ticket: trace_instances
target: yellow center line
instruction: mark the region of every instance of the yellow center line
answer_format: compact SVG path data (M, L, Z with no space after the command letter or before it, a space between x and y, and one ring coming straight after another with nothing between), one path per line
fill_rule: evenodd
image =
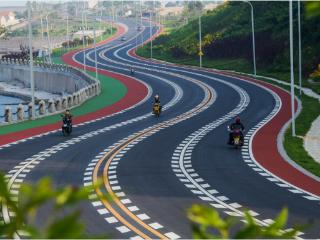
M153 234L161 239L168 239L168 238L145 223L129 210L125 206L114 193L109 183L108 176L108 169L114 157L136 139L150 132L160 128L165 125L179 121L181 118L185 118L207 105L212 98L212 94L209 90L209 97L207 101L190 113L181 115L170 121L158 124L160 126L150 129L146 130L140 133L133 136L124 142L117 146L112 149L101 158L96 165L94 169L93 176L93 183L96 184L98 179L98 172L101 165L105 159L109 158L104 168L103 173L103 177L104 185L107 191L112 197L112 201L114 201L123 212L133 220L139 224L144 228ZM105 198L99 187L95 187L95 190L98 196L101 201L110 212L122 223L144 239L152 239L130 223L119 214Z

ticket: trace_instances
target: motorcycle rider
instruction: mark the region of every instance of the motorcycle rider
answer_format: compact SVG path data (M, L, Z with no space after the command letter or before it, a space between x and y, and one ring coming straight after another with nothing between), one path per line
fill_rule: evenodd
M160 98L158 94L157 93L154 97L154 104L152 105L159 104L160 106L160 113L162 109L162 107L160 102Z
M69 109L66 109L66 110L62 116L63 118L63 122L68 121L70 124L70 129L72 132L72 115Z
M130 66L130 74L133 75L134 75L135 70L134 70L133 66Z
M229 128L231 130L229 134L229 139L228 144L232 145L233 139L233 134L234 130L240 130L240 139L243 144L244 140L244 137L243 132L245 129L244 125L241 122L241 121L240 117L236 117L235 122L230 125Z
M154 103L159 103L160 105L160 98L158 94L157 93L154 97Z

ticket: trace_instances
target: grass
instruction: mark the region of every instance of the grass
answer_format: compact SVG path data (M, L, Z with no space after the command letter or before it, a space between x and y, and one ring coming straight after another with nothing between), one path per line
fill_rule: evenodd
M202 67L213 68L223 70L232 70L245 73L253 73L253 69L252 62L245 59L237 58L239 59L209 59L204 56L202 59ZM158 48L155 45L153 48L153 58L174 63L186 65L199 66L199 57L197 56L189 57L189 56L177 58L174 57L169 53ZM283 66L271 67L268 68L259 66L257 68L257 75L260 75L275 78L283 81L290 82L290 69ZM320 84L313 84L309 82L307 78L302 78L302 86L306 87L311 89L318 94L320 94ZM146 44L144 47L140 47L137 51L137 54L143 57L148 58L150 57L150 44ZM298 77L296 77L295 80L296 84L298 84ZM299 72L295 72L295 76L298 76L298 73Z
M291 127L285 132L284 147L289 157L298 164L308 171L319 177L320 177L320 164L311 157L304 148L303 143L303 136L305 136L310 128L312 123L320 114L320 104L318 100L302 94L300 98L302 105L302 110L296 121L296 129L297 137L291 137ZM232 70L245 73L252 73L252 64L244 59L228 59L210 60L203 57L203 67L214 68L224 70ZM200 61L195 56L193 59L189 58L175 58L170 54L154 47L153 58L179 64L198 66ZM287 72L283 71L270 71L270 69L259 70L258 74L261 75L272 77L289 82L290 76L289 69ZM138 49L137 54L148 59L150 56L150 45L146 45L143 47ZM320 94L320 85L312 85L304 79L303 86L308 87ZM289 91L290 87L260 78L259 79L281 87ZM299 96L297 89L296 91L296 96Z
M306 151L303 145L303 139L300 137L292 137L291 133L292 129L290 127L285 134L284 146L287 153L291 159L304 168L315 175L320 177L320 164L313 159ZM301 98L302 104L302 110L301 114L297 117L296 122L296 134L299 136L305 136L310 128L312 123L320 114L320 105L319 101L313 98L307 96L303 94Z

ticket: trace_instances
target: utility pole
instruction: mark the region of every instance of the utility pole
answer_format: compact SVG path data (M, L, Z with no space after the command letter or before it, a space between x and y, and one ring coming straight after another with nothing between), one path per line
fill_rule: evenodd
M292 0L289 0L289 19L290 37L290 66L291 72L290 70L291 76L291 105L292 123L292 136L294 137L296 136L295 125L295 102L294 83L294 73L293 50L293 26L292 7Z
M67 47L69 52L70 47L69 40L70 42L69 33L69 19L67 14Z
M241 0L244 2L249 4L250 5L251 13L251 20L252 36L252 43L253 59L253 71L255 77L256 75L256 54L255 39L254 22L254 11L253 6L251 2L246 0Z
M31 3L29 0L28 5L28 22L29 48L30 72L30 80L31 94L32 110L32 114L31 119L34 119L35 117L35 99L34 94L35 86L34 81L33 62L32 38L32 34L31 15Z
M85 47L85 40L84 25L84 14L82 11L82 25L83 41L83 51L84 49L83 54L83 62L84 64L83 69L86 73L86 62L85 49L86 45Z
M202 65L202 54L203 56L202 47L202 31L201 26L202 28L201 23L201 14L200 12L199 19L199 66L201 69Z
M102 14L103 14L101 9L100 18L100 31L102 31ZM103 33L100 35L100 41L102 41Z
M142 25L143 27L142 22L142 0L139 1L140 5L140 24L142 30ZM143 34L139 34L141 35L141 44L143 47Z
M298 30L299 39L298 37L299 45L299 88L300 86L299 91L300 97L302 93L301 87L302 89L302 68L301 64L302 66L301 51L301 19L300 4L300 0L298 0Z
M49 28L48 15L46 15L46 20L47 36L48 45L49 57L49 63L52 64L51 51L51 44L50 39Z
M95 59L95 68L96 80L98 80L98 75L97 60L97 55L96 40L96 30L94 27L93 31L94 39L94 45Z
M43 20L42 15L40 19L41 29L42 43L44 42L44 37L43 24Z
M152 46L153 48L152 43L153 43L152 40L152 13L150 9L150 16L149 20L150 22L149 26L150 30L150 58L152 59L153 58L152 53Z

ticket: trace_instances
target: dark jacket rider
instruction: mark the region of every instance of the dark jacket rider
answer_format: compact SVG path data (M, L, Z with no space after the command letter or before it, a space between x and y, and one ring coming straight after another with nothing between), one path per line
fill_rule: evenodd
M152 104L159 104L160 106L160 113L162 111L162 107L160 102L160 98L158 94L157 93L154 97L154 103Z
M228 144L232 144L233 138L233 131L236 130L240 130L240 134L241 142L243 143L244 138L243 133L243 132L245 129L244 125L241 122L240 117L238 117L234 120L236 121L230 125L229 128L231 131L229 135L229 140Z

